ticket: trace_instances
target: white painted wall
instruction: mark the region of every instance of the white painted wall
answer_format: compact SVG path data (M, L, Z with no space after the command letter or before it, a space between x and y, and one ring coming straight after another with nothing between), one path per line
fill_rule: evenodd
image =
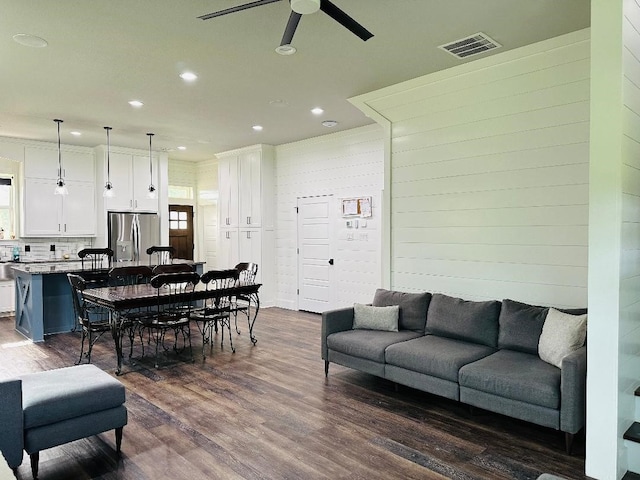
M298 197L322 195L333 195L335 199L358 196L371 196L373 200L373 217L367 220L366 229L348 229L339 209L338 200L334 211L335 259L335 306L347 306L357 302L371 302L375 289L381 286L381 260L380 243L382 211L381 206L381 192L383 184L383 173L384 145L381 127L373 125L276 147L276 196L277 200L276 257L276 304L282 308L297 309L297 222L295 210ZM354 234L354 241L347 240L349 232ZM360 240L362 234L366 234L367 240Z
M197 175L198 230L197 234L198 242L201 246L199 260L206 262L205 269L213 269L218 268L217 261L218 217L218 165L217 158L213 160L198 162Z
M352 100L366 111L372 110L391 122L391 286L404 291L435 291L470 299L492 299L511 298L531 303L564 306L586 306L587 300L588 149L589 93L589 32L578 33L506 52L374 92Z

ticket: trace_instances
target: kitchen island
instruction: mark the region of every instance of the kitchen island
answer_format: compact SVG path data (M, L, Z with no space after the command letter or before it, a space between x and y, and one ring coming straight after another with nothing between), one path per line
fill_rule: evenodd
M76 325L70 286L67 277L67 273L82 273L82 265L79 260L72 261L37 263L16 263L13 269L15 281L15 329L23 335L36 343L44 340L45 335L72 331ZM204 262L195 262L175 259L172 263L186 263L195 264L197 273L202 274ZM145 262L118 262L113 266L149 265Z

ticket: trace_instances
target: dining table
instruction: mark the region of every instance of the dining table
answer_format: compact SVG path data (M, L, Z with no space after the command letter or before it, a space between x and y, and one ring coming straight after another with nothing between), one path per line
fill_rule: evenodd
M122 349L122 336L128 312L139 310L173 302L177 299L175 293L171 294L169 289L155 288L148 284L144 283L132 285L99 287L83 290L83 297L86 302L107 309L111 314L111 331L115 346L117 361L116 375L121 375L123 358ZM199 283L192 292L183 293L185 300L196 303L208 299L213 299L225 296L248 298L252 314L247 316L250 339L254 345L258 342L253 332L254 325L260 308L259 291L261 284L257 283L250 283L238 284L232 287L215 289Z

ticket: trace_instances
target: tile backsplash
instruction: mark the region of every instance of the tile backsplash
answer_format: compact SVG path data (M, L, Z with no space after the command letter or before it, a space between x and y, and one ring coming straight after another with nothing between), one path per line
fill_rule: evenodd
M68 254L70 259L77 259L77 252L84 248L88 248L92 246L92 238L72 238L34 238L26 239L6 240L0 241L0 261L7 261L12 260L13 247L17 245L20 250L20 261L26 261L56 260L63 259L65 254Z

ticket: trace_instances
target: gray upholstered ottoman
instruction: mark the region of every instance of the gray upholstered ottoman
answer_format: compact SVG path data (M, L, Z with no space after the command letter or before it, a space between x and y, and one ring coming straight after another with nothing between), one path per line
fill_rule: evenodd
M120 451L123 427L127 422L127 411L125 405L125 388L120 382L95 366L90 364L76 366L29 374L21 376L24 438L24 450L30 455L33 475L37 479L39 451L113 429L116 433L116 449Z

